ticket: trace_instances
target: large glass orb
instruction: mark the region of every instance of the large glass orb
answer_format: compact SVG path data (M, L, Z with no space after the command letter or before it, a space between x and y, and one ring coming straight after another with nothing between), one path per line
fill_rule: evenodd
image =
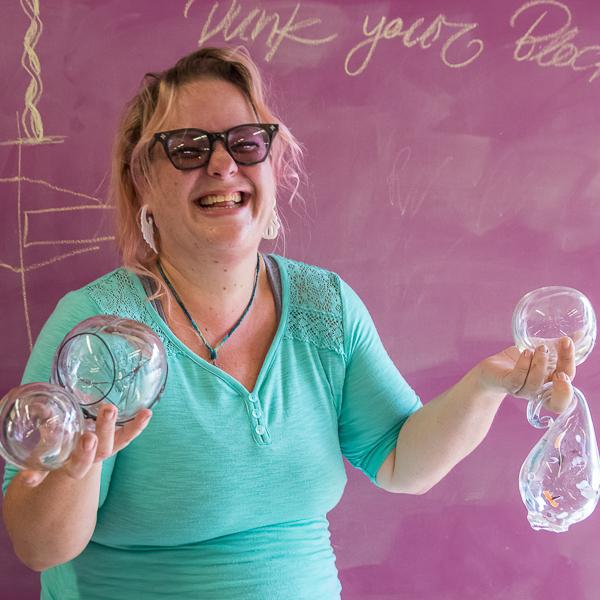
M151 408L158 400L165 386L167 374L167 364L166 355L161 341L151 329L136 321L101 314L83 321L67 334L55 354L51 381L64 387L76 397L86 415L95 419L100 408L108 402L118 408L117 423L121 424L134 418L141 408Z
M0 401L0 453L4 459L21 469L48 470L57 469L67 460L77 443L83 428L83 414L77 402L69 392L58 386L47 383L31 383L11 389Z
M549 347L551 366L556 364L557 341L564 336L569 336L574 343L576 365L582 363L592 351L596 337L596 318L592 305L586 296L577 290L569 287L551 286L540 288L530 292L520 299L513 314L512 326L515 343L520 350L528 349L533 350L542 343Z

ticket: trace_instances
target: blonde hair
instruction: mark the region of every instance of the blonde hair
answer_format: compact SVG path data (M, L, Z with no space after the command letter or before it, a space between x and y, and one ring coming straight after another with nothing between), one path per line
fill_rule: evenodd
M270 154L277 192L286 191L290 194L290 203L297 194L302 170L302 149L287 127L275 115L266 104L263 80L257 67L243 47L233 48L202 48L179 59L174 66L160 73L150 73L145 76L139 91L126 106L123 116L117 131L112 157L111 196L116 209L116 238L124 266L137 273L151 277L158 286L158 296L164 291L164 283L149 270L158 261L158 256L151 250L143 239L139 225L139 215L143 204L142 191L152 186L152 172L149 148L154 133L160 130L169 115L178 92L184 85L203 79L218 79L232 83L241 90L250 103L259 122L279 122L279 132ZM160 238L155 228L155 238L160 249Z

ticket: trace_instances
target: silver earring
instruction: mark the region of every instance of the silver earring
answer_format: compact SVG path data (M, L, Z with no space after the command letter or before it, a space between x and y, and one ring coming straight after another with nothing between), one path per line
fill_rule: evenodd
M140 212L140 227L143 238L145 241L156 254L158 253L154 237L154 223L151 215L148 215L148 205L144 205Z
M270 221L263 235L263 239L272 240L277 238L281 225L277 212L274 206Z

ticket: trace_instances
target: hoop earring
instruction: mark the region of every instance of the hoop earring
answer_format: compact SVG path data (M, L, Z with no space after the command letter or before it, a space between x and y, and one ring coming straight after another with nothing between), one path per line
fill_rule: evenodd
M277 238L281 225L277 212L274 206L270 221L263 235L263 239L272 240Z
M158 255L158 251L154 237L154 222L151 215L148 214L148 205L146 204L141 208L140 215L140 227L143 238L150 248Z

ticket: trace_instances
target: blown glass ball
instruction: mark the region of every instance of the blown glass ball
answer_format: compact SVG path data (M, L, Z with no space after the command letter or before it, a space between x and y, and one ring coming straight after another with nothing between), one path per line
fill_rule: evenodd
M117 424L121 424L134 418L141 408L151 408L158 400L165 386L167 375L167 359L162 342L150 328L136 321L105 315L85 319L65 336L54 357L51 381L69 391L78 401L86 416L95 418L100 408L108 402L118 408Z
M541 344L546 344L550 352L550 363L555 366L558 340L564 336L569 336L574 343L576 365L582 363L592 351L596 337L596 317L591 303L584 294L573 288L557 286L541 287L530 292L521 298L514 311L512 322L513 337L517 346L521 351L525 349L533 350Z
M83 428L83 415L80 407L74 397L62 387L47 383L31 383L11 389L0 401L0 453L4 459L22 469L49 470L59 468L68 458L76 445Z

